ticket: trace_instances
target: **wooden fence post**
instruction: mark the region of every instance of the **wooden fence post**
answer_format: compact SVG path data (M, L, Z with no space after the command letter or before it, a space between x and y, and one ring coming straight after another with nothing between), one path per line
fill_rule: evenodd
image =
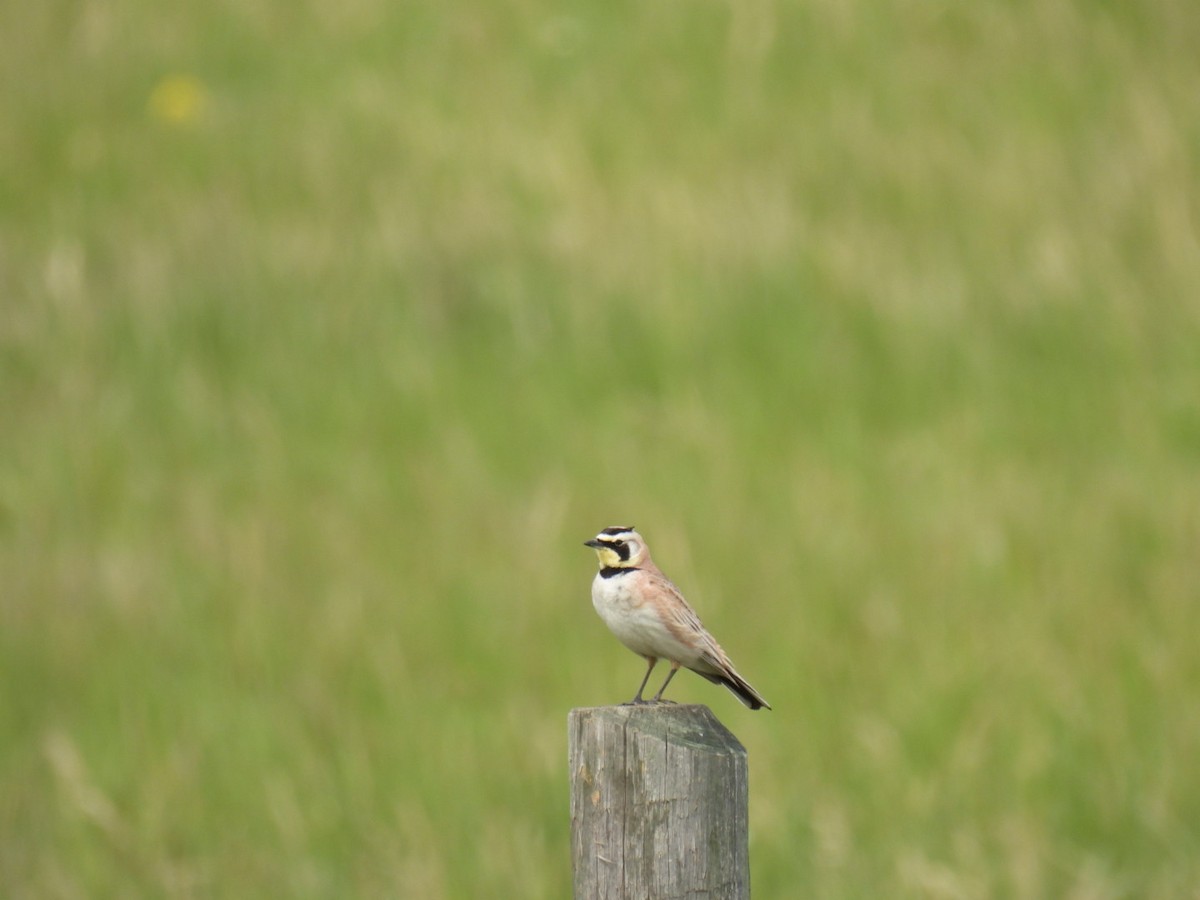
M648 705L577 708L569 714L569 767L571 786L571 830L575 900L694 900L749 900L747 755L745 749L705 705Z

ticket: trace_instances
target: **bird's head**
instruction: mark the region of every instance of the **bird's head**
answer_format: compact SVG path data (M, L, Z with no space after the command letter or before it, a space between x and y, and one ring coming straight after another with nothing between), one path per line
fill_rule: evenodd
M603 529L595 538L585 542L585 546L591 547L596 551L601 568L633 568L638 566L648 558L648 553L644 539L631 527L623 526L614 526Z

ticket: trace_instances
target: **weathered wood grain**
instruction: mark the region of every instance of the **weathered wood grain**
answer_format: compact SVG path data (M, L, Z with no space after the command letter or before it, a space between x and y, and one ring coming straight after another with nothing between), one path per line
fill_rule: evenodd
M569 746L574 900L743 900L749 898L747 756L744 748L704 705L663 705L578 708L569 715Z

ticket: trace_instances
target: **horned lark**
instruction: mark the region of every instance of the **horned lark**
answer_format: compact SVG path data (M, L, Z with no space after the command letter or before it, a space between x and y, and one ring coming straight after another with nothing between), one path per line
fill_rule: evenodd
M607 527L584 545L595 549L601 566L592 584L592 601L599 615L624 645L648 661L646 673L631 704L661 701L663 692L682 665L712 682L724 685L751 709L771 708L758 692L738 674L726 654L704 627L699 618L676 587L658 568L652 560L644 539L631 527ZM662 686L649 702L641 696L660 657L671 661L671 670Z

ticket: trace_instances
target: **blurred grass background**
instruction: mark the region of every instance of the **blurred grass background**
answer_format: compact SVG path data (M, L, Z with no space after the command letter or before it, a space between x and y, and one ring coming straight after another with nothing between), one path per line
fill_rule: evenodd
M569 894L565 713L628 698L643 670L596 619L587 594L595 560L580 544L606 524L636 524L743 671L777 708L755 715L696 677L680 676L675 699L708 703L750 749L753 877L756 897L1200 897L1200 614L1195 561L1200 543L1200 18L1186 0L960 3L889 0L440 3L149 3L46 0L0 7L0 878L6 898L249 897L563 898Z

